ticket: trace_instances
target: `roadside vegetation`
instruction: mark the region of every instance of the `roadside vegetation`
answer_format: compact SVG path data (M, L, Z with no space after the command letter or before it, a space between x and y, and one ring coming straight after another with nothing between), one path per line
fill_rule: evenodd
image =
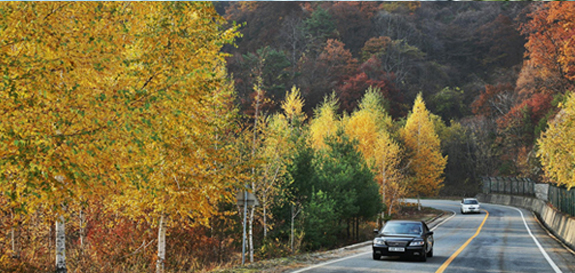
M268 259L323 251L371 239L372 231L388 219L432 217L440 212L404 203L405 198L457 197L472 196L480 190L480 175L522 176L570 187L575 185L572 169L574 158L573 118L575 105L573 33L570 26L575 22L575 5L562 2L475 3L405 2L161 2L151 3L109 2L5 2L0 7L0 272L195 272L236 266L241 262L242 231L246 229L246 263L251 264ZM236 194L247 190L257 198L259 205L246 208L246 225L242 224L244 208L236 201Z

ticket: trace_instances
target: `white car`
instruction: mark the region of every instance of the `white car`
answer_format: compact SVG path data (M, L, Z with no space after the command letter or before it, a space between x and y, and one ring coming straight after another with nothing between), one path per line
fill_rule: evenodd
M480 203L474 198L464 198L460 204L461 204L461 206L460 210L462 214L471 213L480 213Z

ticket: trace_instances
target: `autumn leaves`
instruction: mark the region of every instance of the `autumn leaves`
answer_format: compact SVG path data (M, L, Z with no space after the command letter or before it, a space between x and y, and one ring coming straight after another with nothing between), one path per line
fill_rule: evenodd
M146 217L151 224L167 215L171 220L193 218L195 224L205 224L219 201L233 194L229 190L236 174L233 167L223 166L232 157L230 137L233 124L232 89L225 71L224 55L220 50L223 45L232 41L237 35L234 28L226 30L222 26L225 22L208 3L89 3L8 3L1 6L1 28L0 61L2 65L0 142L1 198L8 201L3 209L26 219L38 214L52 216L63 215L94 203L108 210L135 218Z
M570 189L575 186L575 175L573 170L575 159L575 144L572 137L575 136L575 94L569 95L565 104L561 106L561 110L549 124L547 130L541 134L541 138L538 141L539 148L538 155L544 168L546 175L556 181L558 185L563 185Z
M252 209L251 226L254 214L261 214L265 233L275 211L273 205L279 198L308 211L324 211L328 208L341 208L346 196L328 196L327 191L315 191L312 184L309 203L298 202L297 190L286 191L295 181L289 174L298 150L304 148L325 153L338 149L329 160L322 163L325 170L344 170L349 172L340 174L339 194L356 187L358 197L349 203L356 207L349 220L368 219L367 209L377 207L360 201L366 196L381 203L376 190L368 190L374 184L383 195L388 214L392 213L394 205L409 192L419 195L434 195L440 187L446 160L441 154L431 118L420 96L404 127L389 117L380 90L370 88L363 98L359 108L349 115L339 115L337 97L329 96L308 122L302 110L304 103L296 87L287 94L280 113L272 116L255 116L253 124L243 126L235 108L233 87L225 68L225 60L221 48L238 36L235 27L225 29L224 22L209 3L189 2L136 4L120 2L23 3L13 2L0 6L0 58L0 175L0 200L6 221L1 222L3 230L11 230L11 243L0 240L4 254L0 257L1 265L10 262L7 255L18 257L18 227L33 222L48 225L57 222L59 242L64 245L65 219L79 216L80 242L84 242L85 231L94 231L94 226L84 217L91 208L119 222L131 219L139 226L141 222L158 230L156 271L163 271L166 258L166 230L175 223L190 226L209 226L213 215L226 216L235 213L233 209L221 212L221 205L230 203L237 190L249 184L263 205L263 211ZM64 248L57 250L59 269L66 270ZM332 174L321 173L319 180L330 186ZM352 179L361 176L363 185ZM349 160L341 165L341 157ZM337 142L344 137L349 142Z

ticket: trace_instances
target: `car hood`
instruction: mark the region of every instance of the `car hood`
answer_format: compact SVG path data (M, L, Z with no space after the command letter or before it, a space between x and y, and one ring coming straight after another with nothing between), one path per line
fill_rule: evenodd
M384 238L385 240L409 241L420 237L419 235L415 235L399 234L381 234L376 237L380 238Z

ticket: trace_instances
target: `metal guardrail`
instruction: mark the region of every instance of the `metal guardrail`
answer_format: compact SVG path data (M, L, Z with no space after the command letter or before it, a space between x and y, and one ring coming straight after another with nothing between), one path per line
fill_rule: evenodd
M535 182L528 178L508 177L482 177L483 187L483 192L487 194L492 193L510 194L514 195L531 196L535 196Z
M530 196L535 197L535 182L528 178L508 177L482 177L482 181L483 193L489 194L490 193L508 194L515 195ZM552 184L549 184L547 195L547 200L554 208L571 216L575 216L575 190L568 190L564 187L558 187Z
M548 199L551 204L557 209L571 216L575 216L575 190L571 189L572 190L568 190L564 187L558 187L554 185L550 185L548 191Z

